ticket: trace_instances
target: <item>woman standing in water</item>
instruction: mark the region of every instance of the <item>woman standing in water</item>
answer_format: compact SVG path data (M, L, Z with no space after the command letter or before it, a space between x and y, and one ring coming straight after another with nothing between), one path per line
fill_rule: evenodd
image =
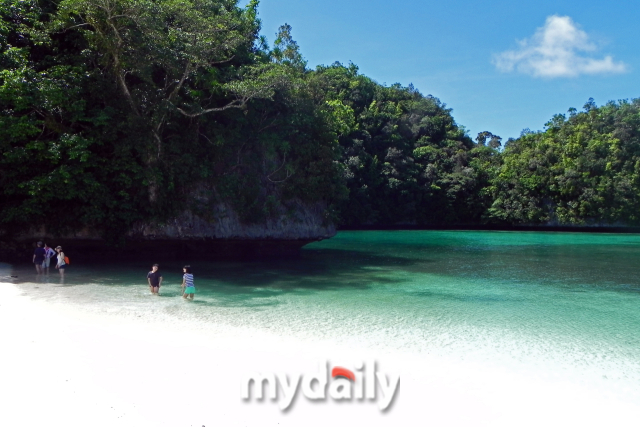
M182 268L184 273L183 278L182 288L184 289L183 294L183 298L188 299L186 298L194 299L195 292L195 288L192 274L190 265L187 265Z
M55 250L58 252L57 259L57 263L56 268L58 269L61 276L64 276L65 269L66 267L65 256L61 246L57 246Z

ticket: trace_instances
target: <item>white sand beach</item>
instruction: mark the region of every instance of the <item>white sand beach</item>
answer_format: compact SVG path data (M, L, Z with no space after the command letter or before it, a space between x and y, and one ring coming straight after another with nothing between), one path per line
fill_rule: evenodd
M0 426L101 426L172 427L369 425L498 426L637 425L640 414L640 404L578 384L544 377L538 373L516 372L462 360L446 360L431 356L377 351L365 348L349 348L328 342L303 342L276 335L257 334L245 329L216 332L167 317L165 322L150 322L142 317L137 320L84 312L60 304L31 300L18 284L0 283ZM281 372L291 375L313 371L318 360L348 366L367 359L377 360L379 372L400 374L400 386L394 401L387 411L381 413L375 401L353 399L339 402L333 400L309 401L300 393L287 412L280 411L276 400L241 400L241 380L249 372Z

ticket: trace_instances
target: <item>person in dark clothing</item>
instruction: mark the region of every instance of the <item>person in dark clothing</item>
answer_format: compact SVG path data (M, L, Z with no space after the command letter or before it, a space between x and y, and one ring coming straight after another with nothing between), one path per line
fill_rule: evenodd
M159 289L161 285L163 279L161 273L157 270L159 270L159 265L155 263L152 267L152 271L148 273L147 277L150 289L152 294L159 295Z
M42 242L39 241L35 250L34 251L33 258L32 262L34 263L36 270L37 274L41 274L43 270L42 265L44 261L46 252L44 248L42 246Z

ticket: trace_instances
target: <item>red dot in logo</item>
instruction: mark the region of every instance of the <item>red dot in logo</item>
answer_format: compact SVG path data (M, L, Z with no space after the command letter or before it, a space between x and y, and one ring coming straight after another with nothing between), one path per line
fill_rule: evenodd
M335 367L332 369L331 376L334 377L343 377L348 379L352 381L355 381L355 376L353 372L345 368L341 367Z

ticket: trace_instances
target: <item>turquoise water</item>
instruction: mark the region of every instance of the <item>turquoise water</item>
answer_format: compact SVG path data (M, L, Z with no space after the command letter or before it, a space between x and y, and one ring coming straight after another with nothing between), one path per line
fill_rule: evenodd
M31 268L13 268L11 274L19 276L9 280L7 270L0 271L0 281L13 281L30 298L77 306L81 310L153 320L158 317L187 319L204 328L249 328L305 340L327 339L338 343L479 362L608 389L634 399L640 395L640 234L614 234L438 231L369 231L340 233L334 238L306 246L298 260L244 263L215 262L193 264L197 293L194 303L180 299L181 264L160 265L165 281L160 298L149 295L145 277L151 267L144 264L72 265L62 280L54 270L50 275L37 277Z

